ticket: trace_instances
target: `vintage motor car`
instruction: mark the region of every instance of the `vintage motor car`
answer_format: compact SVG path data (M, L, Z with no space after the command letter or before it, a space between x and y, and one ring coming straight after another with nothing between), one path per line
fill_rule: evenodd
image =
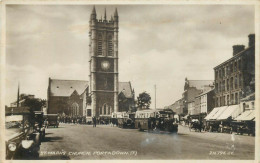
M11 159L28 159L32 158L34 159L39 157L40 141L40 134L34 130L34 125L30 120L32 119L31 114L30 112L22 112L14 115L6 115L5 119L6 137L5 135L6 151L6 159L10 160Z
M135 128L139 129L140 131L145 130L149 131L147 132L154 131L165 131L178 133L178 125L175 120L174 118L174 114L176 114L171 110L163 110L155 109L157 110L147 109L149 110L145 110L137 111L135 115Z
M41 141L42 140L46 139L45 138L45 133L44 118L44 113L41 111L34 111L35 125L35 130L37 130L40 134Z
M118 126L118 122L117 118L118 112L112 112L111 118L111 122L113 126L116 125L114 126Z
M118 112L117 115L118 127L121 128L133 128L135 127L135 123L134 119L135 117L135 113L122 112Z
M194 131L198 131L201 132L202 128L202 123L197 119L192 119L189 125L189 129L191 132L193 128Z
M255 136L255 125L254 121L250 122L242 122L238 123L237 128L237 134L243 135L244 133L250 135Z
M46 127L49 128L47 127L52 126L58 128L59 125L58 116L57 114L47 114L47 122L48 122Z

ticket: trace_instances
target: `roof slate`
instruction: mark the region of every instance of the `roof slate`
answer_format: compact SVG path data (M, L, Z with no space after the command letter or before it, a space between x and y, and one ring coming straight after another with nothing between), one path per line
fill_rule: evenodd
M64 80L54 79L50 79L50 87L51 95L54 96L69 96L76 90L80 96L83 93L88 86L88 81L74 80Z
M121 93L122 92L125 96L127 98L132 98L133 96L133 92L131 87L131 83L129 82L119 82L119 93Z
M72 93L76 90L79 95L81 95L89 85L89 83L88 81L78 80L64 80L54 79L50 79L50 86L51 96L55 96L66 97L71 96ZM133 97L133 93L130 82L119 82L119 93L121 93L122 92L126 98L131 98Z

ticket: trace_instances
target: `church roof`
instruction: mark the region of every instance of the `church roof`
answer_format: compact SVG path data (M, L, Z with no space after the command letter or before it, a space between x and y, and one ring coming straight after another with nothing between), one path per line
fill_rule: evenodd
M131 83L129 82L119 82L119 92L118 93L120 94L122 92L126 98L132 98L133 96L133 92L131 87Z
M85 90L88 86L88 81L76 80L64 80L54 79L50 79L50 85L49 83L50 91L52 96L69 96L76 90L79 95L81 95Z
M88 81L80 80L66 80L54 79L50 79L50 84L49 84L51 96L55 96L68 97L75 91L80 95L82 94L89 85L89 83ZM119 82L119 90L118 94L122 92L126 98L132 98L133 96L133 91L130 82Z

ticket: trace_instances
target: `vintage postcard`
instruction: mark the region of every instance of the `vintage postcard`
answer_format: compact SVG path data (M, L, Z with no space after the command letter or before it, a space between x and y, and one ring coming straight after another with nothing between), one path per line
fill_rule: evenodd
M252 162L259 160L259 15L259 1L225 1L221 2L197 1L130 1L126 4L122 1L3 1L1 11L1 151L1 161L32 160L69 161L90 160L150 160L179 161L204 160L204 161L241 160Z

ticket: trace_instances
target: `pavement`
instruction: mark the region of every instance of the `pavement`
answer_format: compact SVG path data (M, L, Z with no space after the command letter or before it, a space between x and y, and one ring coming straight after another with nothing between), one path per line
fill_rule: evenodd
M68 124L60 124L59 128L47 128L45 141L42 142L40 150L40 159L43 160L92 160L107 160L111 159L116 160L141 160L145 159L172 160L184 160L197 159L224 160L228 159L235 160L254 160L255 141L255 137L244 135L202 132L189 131L188 127L179 125L179 130L177 134L171 134L166 132L156 133L151 133L139 131L136 129L122 129L117 127L113 127L109 125L97 125L96 129L90 125Z

